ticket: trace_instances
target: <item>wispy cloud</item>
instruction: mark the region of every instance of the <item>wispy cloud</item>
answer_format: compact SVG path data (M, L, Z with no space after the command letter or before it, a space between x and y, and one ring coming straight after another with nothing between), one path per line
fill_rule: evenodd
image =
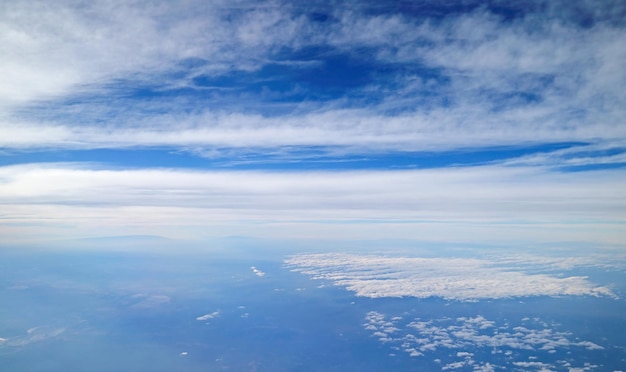
M203 315L196 318L197 320L202 321L215 318L216 317L220 315L220 312L218 311L214 311L214 312Z
M145 83L153 74L173 72L182 63L195 61L192 71L216 73L237 69L257 69L259 63L273 47L289 41L293 36L295 20L280 16L278 4L267 3L252 7L251 4L226 2L171 4L166 2L148 3L139 1L121 2L98 1L86 3L63 1L51 7L45 1L33 1L5 4L0 21L4 30L2 43L3 55L2 70L11 73L3 74L0 95L3 104L24 104L37 100L61 97L104 87L121 79L129 79L135 83Z
M32 343L43 341L52 338L54 338L64 333L66 329L64 328L49 326L40 326L31 328L26 331L26 335L4 338L0 338L0 348L7 347L22 347Z
M135 309L143 309L152 308L170 302L170 297L166 295L151 295L141 293L134 295L133 294L132 298L137 301L131 307Z
M543 166L566 167L579 167L600 165L621 164L626 164L626 149L623 143L613 143L615 144L595 145L588 145L578 146L546 152L540 152L502 162L505 165Z
M620 63L626 58L626 32L619 20L620 5L584 6L578 8L593 25L582 25L566 4L560 3L549 11L530 1L513 20L484 6L463 13L439 4L444 16L430 18L428 8L437 8L437 4L424 4L423 14L367 4L348 4L331 9L317 5L304 6L288 2L213 2L209 5L190 2L182 6L128 2L112 7L110 2L92 2L78 7L72 2L60 3L53 9L38 1L10 4L0 21L4 31L0 104L7 108L2 124L2 148L62 147L85 148L144 146L267 148L290 146L340 146L349 149L430 150L565 141L623 144L626 134L623 127L626 76ZM297 91L313 92L316 88L309 75L323 75L331 72L301 67L289 73L271 66L331 66L335 60L353 63L367 79L355 85L347 82L338 93L322 97L293 94ZM232 74L251 74L245 79L235 79ZM249 81L265 81L264 85L251 86ZM211 87L213 94L202 93Z

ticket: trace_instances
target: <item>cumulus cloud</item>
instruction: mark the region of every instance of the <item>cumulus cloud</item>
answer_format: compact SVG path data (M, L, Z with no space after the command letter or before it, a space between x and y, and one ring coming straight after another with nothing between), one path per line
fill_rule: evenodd
M448 354L448 359L441 370L453 370L470 366L476 371L489 371L519 367L526 369L553 370L566 363L571 367L573 363L580 363L583 367L588 367L587 363L582 362L571 356L569 350L581 348L591 351L604 349L600 345L587 341L578 341L571 333L554 330L558 325L549 325L539 320L522 320L521 326L512 326L508 322L504 323L489 320L480 315L472 317L445 318L428 320L415 319L405 321L396 317L390 318L377 311L372 311L366 314L365 328L375 337L393 349L401 350L413 357L426 358L432 353L438 353L443 349L457 352ZM554 364L553 352L569 356L567 361L561 360ZM488 362L476 357L486 350L491 350ZM546 360L540 360L535 356L527 357L527 351L533 351ZM398 330L393 333L385 332L390 326Z
M455 300L468 301L483 299L534 296L586 295L593 296L615 296L608 288L592 284L583 276L558 277L542 274L529 274L522 271L533 267L501 268L496 267L497 262L472 258L422 258L367 256L336 253L338 254L309 254L292 256L285 261L292 270L320 279L332 281L335 285L342 286L360 296L373 298L386 297L415 297L419 298L438 297Z
M264 272L253 266L252 265L251 269L256 276L261 277L265 276L265 272Z

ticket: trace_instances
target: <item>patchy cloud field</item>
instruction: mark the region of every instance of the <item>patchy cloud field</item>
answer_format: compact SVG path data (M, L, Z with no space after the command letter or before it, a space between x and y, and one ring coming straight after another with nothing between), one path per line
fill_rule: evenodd
M418 319L411 321L402 328L397 328L403 321L402 317L393 317L389 319L383 314L372 310L367 314L364 326L368 330L383 343L391 346L391 349L407 353L414 358L434 357L434 361L442 371L453 370L494 371L500 369L523 371L543 371L550 370L587 371L597 370L599 365L575 360L567 350L573 350L579 353L584 350L597 353L605 348L592 342L572 338L572 333L555 330L551 327L559 328L559 324L548 324L538 318L526 318L514 320L521 325L513 326L508 323L498 324L479 315L472 317L444 318L425 321ZM447 350L447 355L441 359L436 356L443 350ZM490 358L485 358L485 354L491 354Z

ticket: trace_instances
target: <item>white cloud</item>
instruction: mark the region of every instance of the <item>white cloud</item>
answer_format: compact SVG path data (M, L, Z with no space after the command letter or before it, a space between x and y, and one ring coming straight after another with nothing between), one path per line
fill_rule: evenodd
M26 331L26 335L13 337L4 338L0 338L0 348L5 347L21 347L36 342L38 342L57 337L65 332L65 328L49 326L39 326L31 328Z
M295 173L274 172L200 171L159 169L147 170L125 170L85 169L74 165L55 164L0 167L0 202L7 204L39 205L72 204L91 205L201 207L213 209L227 208L233 210L306 210L308 215L315 217L315 210L320 211L324 217L333 217L333 211L344 211L343 217L351 217L350 210L358 209L360 218L375 218L363 211L376 211L379 218L469 219L502 220L513 219L532 220L539 219L575 221L582 218L621 221L624 192L622 186L625 177L622 172L602 171L593 172L593 178L588 174L562 174L546 172L540 169L491 167L456 168L433 170L396 171L301 172Z
M450 370L459 369L464 367L468 364L464 361L458 361L460 362L455 362L447 364L443 366L442 365L442 370Z
M545 363L539 362L513 362L514 365L518 367L526 368L527 369L531 368L536 369L541 369L545 368L547 369L552 366L550 365Z
M253 266L252 265L251 269L255 275L259 276L257 277L261 277L265 276L265 272L262 271Z
M218 311L214 311L214 312L200 316L196 318L197 320L202 321L215 318L215 317L219 316L220 312Z
M587 348L589 350L600 350L604 349L603 347L596 344L592 342L586 341L583 341L576 343L576 346L583 346Z
M114 236L132 233L150 234L157 227L160 235L174 234L183 226L204 226L198 234L207 234L206 225L229 225L224 234L238 233L238 224L248 225L246 231L276 236L268 227L252 223L260 221L275 225L281 236L297 235L320 237L319 230L323 225L324 236L390 238L450 239L455 236L466 243L468 238L499 241L532 238L537 241L569 240L620 243L625 239L623 226L626 197L623 185L626 181L624 173L615 170L579 173L553 173L537 168L511 168L495 166L401 171L298 172L243 172L175 170L170 169L134 170L104 169L96 165L50 164L0 167L0 203L2 207L4 236L34 237L38 234L49 234L63 226L74 226L78 238L83 234L102 236L109 229ZM367 228L362 222L388 224L385 230ZM28 231L26 222L38 224L37 234ZM287 230L284 224L294 224Z
M0 104L18 104L80 92L88 85L90 90L122 78L142 81L153 73L169 72L187 58L203 59L202 71L207 73L235 69L257 68L259 62L273 46L288 43L294 36L298 20L280 16L280 8L269 3L254 7L244 2L235 5L226 1L213 1L209 4L196 2L175 5L167 2L147 3L143 1L93 1L81 4L69 1L58 1L53 8L46 1L31 0L3 4L0 14L0 51L3 57L0 67L5 73L0 78ZM247 11L237 14L236 6L248 7Z
M334 21L321 27L300 13L307 8L286 2L222 2L177 4L161 3L94 1L78 6L71 2L58 2L53 9L46 2L33 0L7 3L0 15L1 45L0 107L8 108L0 126L0 146L7 148L53 147L82 148L149 146L204 147L208 153L217 147L270 148L285 146L340 146L352 149L432 150L563 141L587 141L597 143L623 143L626 138L624 119L626 73L621 67L626 55L626 32L595 8L609 10L610 6L595 6L585 10L598 19L594 27L583 27L558 17L568 6L549 14L530 14L510 22L483 9L465 14L451 14L439 22L411 18L405 14L373 15L355 10L350 4L334 9ZM442 84L426 76L395 76L398 86L390 90L374 80L365 90L373 92L389 91L382 103L364 106L353 104L345 110L346 97L319 104L297 103L298 114L258 116L227 107L207 110L203 101L193 103L194 110L176 110L178 105L152 98L149 102L121 101L111 106L109 87L122 80L134 86L157 80L162 86L189 86L189 80L202 75L216 76L234 71L255 71L272 62L277 50L327 46L349 56L365 47L374 49L368 56L384 63L418 65L437 71L448 83ZM56 101L87 94L108 96L104 103L73 103L70 108ZM171 78L189 58L200 62L178 78ZM510 98L526 93L542 97L532 104ZM146 109L150 104L152 108L167 105L167 115ZM404 113L389 115L399 105ZM54 117L55 107L65 113ZM439 102L443 97L450 103L443 105ZM74 110L75 116L61 110ZM259 97L250 99L259 105Z
M474 365L473 367L473 371L480 372L494 372L495 370L495 366L488 362L486 362L486 363L478 365Z
M508 324L489 320L480 315L473 317L446 318L427 320L417 319L403 323L400 319L394 320L379 312L371 311L366 316L365 328L381 341L395 349L403 350L411 356L429 358L432 352L442 356L441 349L453 351L457 353L448 353L448 358L441 369L452 370L471 366L476 371L510 370L516 366L527 369L548 370L557 369L556 365L548 361L553 359L551 352L563 353L569 360L557 362L569 366L579 362L570 350L583 347L589 350L602 350L601 346L588 341L578 341L571 333L558 331L540 321L523 321L524 326L513 327ZM474 356L479 355L491 349L491 354L489 363ZM380 330L390 326L398 328L398 332L392 336ZM528 357L519 351L536 351L539 356ZM587 363L581 363L586 370L591 369ZM544 346L551 345L549 350ZM545 356L547 360L540 360ZM592 349L589 345L595 345Z
M306 17L308 6L287 2L188 2L184 4L96 1L83 4L30 0L3 4L0 13L0 112L0 147L4 150L172 147L206 156L255 152L293 160L293 148L315 146L338 155L388 150L419 151L580 141L592 144L515 159L502 166L404 172L301 173L294 175L266 172L198 172L166 170L113 170L78 168L68 165L8 167L0 168L0 200L3 222L0 233L12 241L66 236L68 231L81 237L102 231L136 233L157 227L175 236L183 225L199 236L248 232L270 236L278 233L304 237L339 237L451 239L518 240L531 236L538 241L624 242L624 176L621 170L576 174L553 173L543 166L573 166L623 163L626 132L625 70L626 32L614 6L583 5L595 24L579 28L569 4L549 5L550 10L507 21L484 7L466 14L452 13L436 22L402 13L373 15L363 3L330 7L328 23L319 24ZM381 100L364 104L347 95L320 102L279 103L260 114L242 107L273 105L253 93L214 93L235 105L207 105L205 98L163 98L135 99L115 89L156 84L159 90L188 87L194 78L224 76L234 71L254 72L270 64L319 64L314 55L310 61L289 60L289 51L305 51L312 47L357 59L365 48L372 63L409 66L408 72L370 81L356 95L379 95ZM388 223L385 231L351 224L331 225L355 219ZM232 221L263 221L276 224L275 231L259 224L240 229ZM537 96L533 102L512 98L522 93ZM410 73L416 66L433 73ZM215 231L199 228L210 223ZM38 224L37 232L27 224Z
M608 288L592 284L584 277L559 277L542 274L527 274L522 270L534 268L530 266L504 269L496 267L497 261L469 258L421 258L399 257L364 256L336 253L338 254L308 254L292 256L285 261L293 270L320 279L332 281L335 285L342 286L360 296L373 298L384 297L415 297L419 298L436 297L463 301L483 299L534 296L587 295L594 296L615 296ZM480 325L489 329L489 323Z
M261 150L291 146L316 146L343 147L345 151L363 150L437 151L473 147L522 145L572 141L623 143L626 138L626 131L613 120L595 120L583 125L564 125L562 120L541 108L532 107L513 112L493 112L489 107L464 107L437 109L428 112L407 113L394 116L382 115L371 109L337 110L293 116L265 117L249 114L222 114L213 112L115 118L124 125L116 128L105 128L83 123L74 125L61 122L31 123L19 118L6 118L0 129L4 135L0 139L0 146L7 148L53 147L68 148L111 148L146 146L163 146L208 148L255 148ZM150 122L151 126L147 127L139 122Z
M503 164L508 165L539 166L557 166L568 167L622 163L626 163L626 155L623 151L623 143L613 143L615 144L595 145L577 146L565 149L532 154L509 160L503 162Z
M626 37L625 29L599 18L593 27L584 27L561 16L573 7L561 3L553 13L529 14L512 22L483 9L455 16L448 16L439 21L425 21L416 23L409 18L396 15L362 18L352 14L342 19L343 25L334 41L347 49L354 44L377 47L377 57L395 62L419 63L435 69L442 69L450 81L451 88L449 92L456 101L471 103L471 108L480 109L498 103L498 94L528 92L544 97L540 103L524 106L524 111L544 112L544 123L558 117L562 126L568 121L580 130L595 121L623 118L623 107L615 103L624 101L622 86L626 76L623 70L618 71L618 62L626 53L623 41ZM587 111L586 121L575 123L570 113ZM586 6L585 12L590 16L596 8L607 9L611 7ZM512 110L518 120L523 118L524 112ZM501 123L507 126L516 124L514 120ZM604 111L597 105L600 101L604 102Z
M156 307L166 303L170 302L170 297L166 295L155 295L141 294L137 294L131 297L139 301L131 306L132 308L141 309Z

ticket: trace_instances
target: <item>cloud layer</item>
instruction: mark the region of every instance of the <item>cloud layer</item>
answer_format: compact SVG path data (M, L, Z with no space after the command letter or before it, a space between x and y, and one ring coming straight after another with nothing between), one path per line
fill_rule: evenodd
M588 173L552 173L532 168L480 167L401 171L352 171L340 172L198 171L167 169L107 169L65 164L12 166L0 168L0 198L6 239L27 224L43 224L67 234L66 226L72 226L77 237L99 230L101 234L108 229L130 229L126 234L148 234L156 231L142 229L149 226L159 226L159 234L168 234L170 227L230 224L250 232L263 228L258 223L297 224L287 231L281 225L274 233L319 236L321 225L330 237L334 228L346 237L363 237L376 233L362 223L389 223L389 230L379 230L386 236L413 238L425 234L425 238L449 237L452 230L460 240L475 239L499 239L504 236L533 237L539 240L591 240L616 243L623 240L624 176L610 171L596 171L591 178ZM197 237L190 229L186 236ZM235 233L232 227L223 234Z

